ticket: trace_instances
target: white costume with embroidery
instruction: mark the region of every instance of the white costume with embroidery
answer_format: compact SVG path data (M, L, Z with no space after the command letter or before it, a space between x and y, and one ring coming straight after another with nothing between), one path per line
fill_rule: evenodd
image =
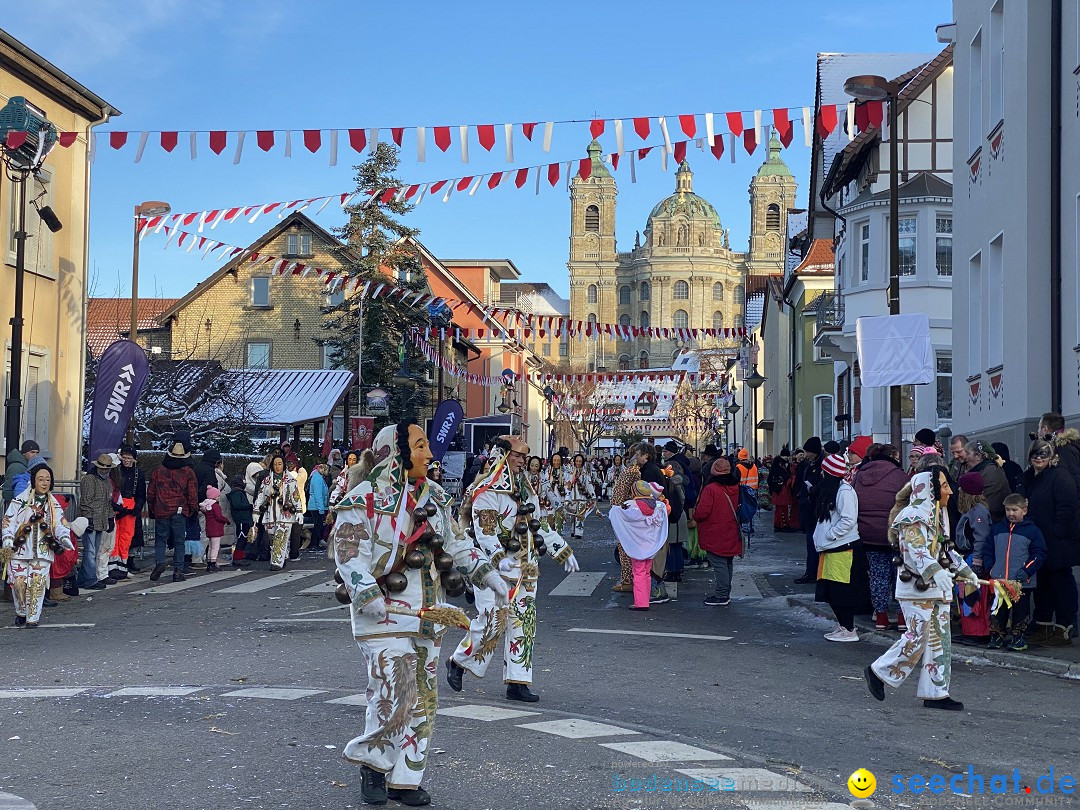
M388 612L380 616L363 609L375 600L383 600L389 608L415 613L444 602L445 596L430 547L417 541L426 524L414 520L413 511L433 503L437 513L427 521L454 560L455 568L477 586L476 594L489 593L483 586L496 573L488 560L454 525L449 510L450 497L436 484L423 479L410 480L397 447L396 427L388 426L377 435L374 448L378 462L368 478L349 491L335 508L336 518L330 547L338 570L351 598L352 634L366 657L368 701L364 733L349 741L342 756L350 762L387 774L387 787L402 789L417 788L423 778L437 706L438 663L444 626L417 616ZM385 576L394 572L405 575L408 585L398 593L383 593ZM413 548L425 556L422 568L404 566L405 554Z
M531 684L536 624L535 599L539 569L535 540L542 537L548 553L555 562L576 568L572 549L554 528L542 525L538 533L515 534L514 530L520 507L531 503L535 510L524 518L539 518L542 514L539 498L524 474L514 475L509 467L506 450L496 447L489 463L489 472L466 493L466 503L471 502L471 521L477 543L499 569L510 589L510 603L507 609L498 608L490 592L476 591L474 603L479 615L473 620L468 634L461 640L453 654L454 662L477 677L483 677L493 658L498 654L503 662L505 683ZM517 537L522 545L519 551L508 553L502 542Z
M582 537L584 519L595 509L596 501L596 494L593 475L587 465L580 468L572 466L566 476L566 483L567 494L564 504L564 509L566 517L571 526L571 537Z
M272 569L280 569L284 567L289 552L290 538L294 524L303 520L303 513L299 511L300 503L297 482L294 476L286 471L280 474L271 471L261 482L254 506L259 523L263 524L270 539L270 564Z
M31 487L12 501L3 517L2 542L5 557L11 554L6 566L6 577L12 589L16 615L31 624L39 622L45 595L49 587L49 572L58 549L73 549L69 528L64 520L62 508L53 495L37 496Z

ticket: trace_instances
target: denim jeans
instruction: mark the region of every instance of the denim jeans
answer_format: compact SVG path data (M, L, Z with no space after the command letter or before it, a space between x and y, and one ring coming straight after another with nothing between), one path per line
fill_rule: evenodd
M731 584L733 569L733 557L717 555L711 552L706 552L713 569L714 587L714 594L722 600L730 598Z
M173 566L176 571L184 568L186 525L186 519L181 513L162 519L156 519L155 524L155 565L164 565L167 557L168 542L171 538L173 544Z
M98 550L105 532L101 531L86 531L82 538L82 546L80 550L80 563L77 575L77 586L82 587L89 587L97 583Z

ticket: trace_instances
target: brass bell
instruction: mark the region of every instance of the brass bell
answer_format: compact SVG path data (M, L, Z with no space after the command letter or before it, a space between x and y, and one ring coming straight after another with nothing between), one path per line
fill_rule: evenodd
M339 570L335 568L334 573L334 581L342 585L344 581L341 574Z
M399 593L405 590L408 584L408 579L404 574L397 572L392 572L385 577L385 588L391 593Z
M891 564L896 567L901 567L904 563L903 559L900 555L896 555L891 559Z
M520 509L526 514L530 514L534 513L536 508L534 504L528 503Z
M436 554L440 553L443 549L444 542L442 537L438 536L433 536L428 543L428 547Z
M344 583L340 583L336 588L334 593L336 600L343 604L351 604L351 599L347 589Z
M454 558L449 554L444 552L438 555L434 561L436 569L441 572L448 572L452 570L454 566Z
M535 543L534 547L537 555L542 556L546 555L547 551L546 545L542 541Z
M441 583L449 596L461 596L465 591L465 580L461 573L454 570L441 573Z
M427 521L428 515L426 508L418 508L412 512L412 516L415 523L419 524Z
M514 532L519 535L524 535L528 532L529 528L527 524L523 522L515 523Z
M928 590L930 586L920 577L915 580L915 589L921 592Z
M528 521L528 527L529 531L535 534L541 530L541 523L538 519L534 518Z
M909 569L904 569L899 572L898 576L901 581L907 583L911 581L915 577Z
M428 525L421 534L419 538L421 542L429 543L435 536L435 532L434 528Z
M521 550L522 544L517 538L511 537L505 542L505 547L508 552L515 553L519 552Z
M434 517L438 512L438 507L433 503L430 502L426 504L425 509L428 517Z
M415 569L419 569L424 566L425 558L423 553L417 549L414 549L405 555L405 564L410 568Z

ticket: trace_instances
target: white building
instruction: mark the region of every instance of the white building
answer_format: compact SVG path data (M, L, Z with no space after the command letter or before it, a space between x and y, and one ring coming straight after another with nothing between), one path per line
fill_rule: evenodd
M934 384L902 387L902 433L908 438L921 427L936 428L949 425L952 418L952 239L953 62L951 45L935 57L899 76L885 76L899 84L898 113L900 266L900 308L903 313L921 312L929 315L937 375ZM836 212L835 293L828 293L818 302L814 346L833 360L837 429L842 436L868 435L881 442L890 441L889 388L862 388L859 380L855 326L859 317L889 315L888 302L890 228L889 137L888 128L868 127L835 155L821 186L826 207ZM883 119L888 121L888 108L885 104Z
M1080 417L1080 258L1077 251L1080 219L1080 112L1076 99L1080 89L1080 18L1076 0L965 0L954 3L954 24L939 28L939 36L955 42L955 165L961 168L954 207L955 237L954 357L955 431L1005 440L1017 455L1045 410L1060 410L1071 422Z

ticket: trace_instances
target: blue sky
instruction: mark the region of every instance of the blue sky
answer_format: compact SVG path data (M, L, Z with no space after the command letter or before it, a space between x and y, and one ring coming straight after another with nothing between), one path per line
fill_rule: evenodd
M387 128L397 127L669 115L811 105L817 52L938 51L933 27L952 18L948 0L868 3L864 0L741 2L563 2L519 3L372 2L208 0L40 0L5 9L0 26L124 112L108 129L151 130ZM232 165L232 146L216 157L201 136L198 160L191 161L184 142L170 155L152 144L138 165L133 143L120 152L100 147L93 171L91 211L91 268L95 295L127 295L130 281L132 207L144 199L167 199L176 211L204 210L353 191L352 166L359 158L341 142L338 166L329 168L326 148L312 156L294 132L293 157L285 159L280 143L268 154L257 149L251 132L240 165ZM566 294L569 203L564 183L534 193L532 178L523 190L508 186L424 201L408 218L428 248L443 258L510 258L528 280L545 281ZM690 148L696 190L715 205L736 249L745 249L749 224L747 188L763 154L740 152L735 165ZM625 164L615 175L619 185L617 232L620 249L628 249L652 206L674 188L674 164L664 174L655 150L638 168L634 185ZM168 248L154 235L142 242L140 294L180 296L215 269L214 260ZM472 139L469 166L462 165L456 142L444 156L429 139L427 163L416 163L414 135L407 131L399 176L405 182L424 182L506 169L499 126L497 146L489 155ZM515 167L578 159L589 139L587 124L557 125L549 154L515 134ZM799 203L805 204L809 154L797 126L795 142L783 155L799 181ZM254 224L221 225L212 234L221 241L245 246L273 223L266 217ZM316 219L327 228L342 223L341 211L331 205ZM601 140L607 152L615 150L611 125Z

